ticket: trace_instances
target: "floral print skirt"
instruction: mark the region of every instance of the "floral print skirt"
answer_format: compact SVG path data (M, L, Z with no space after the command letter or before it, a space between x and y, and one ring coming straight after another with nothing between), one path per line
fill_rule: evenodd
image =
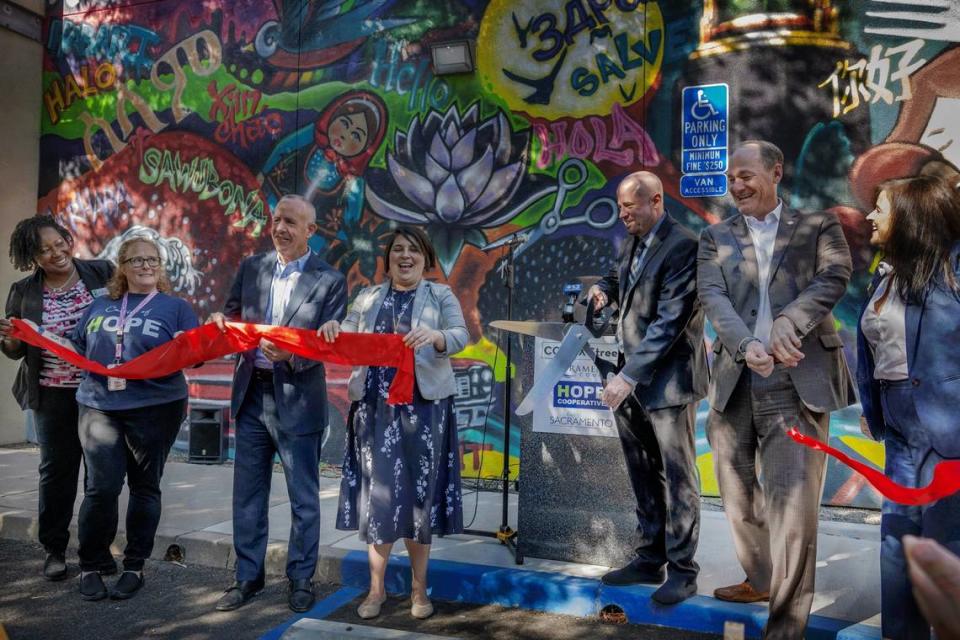
M390 406L380 397L368 393L365 400L353 403L348 420L345 453L336 528L342 530L358 530L360 539L369 544L389 544L403 538L430 545L432 534L447 535L463 532L460 460L453 397L432 401L423 399L417 388L412 405Z

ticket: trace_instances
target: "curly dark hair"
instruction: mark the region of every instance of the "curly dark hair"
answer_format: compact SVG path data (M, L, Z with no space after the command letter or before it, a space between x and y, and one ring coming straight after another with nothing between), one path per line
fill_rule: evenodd
M37 268L36 257L40 254L41 248L40 231L44 228L52 228L72 247L74 240L69 231L64 227L51 215L36 215L19 221L11 235L9 254L13 266L20 271L28 271Z
M889 236L883 247L885 259L893 266L898 294L910 303L920 304L931 286L942 284L952 291L960 290L950 258L953 248L960 240L960 194L950 185L936 175L922 175L913 177L889 180L878 185L877 194L886 193L890 203L891 221Z

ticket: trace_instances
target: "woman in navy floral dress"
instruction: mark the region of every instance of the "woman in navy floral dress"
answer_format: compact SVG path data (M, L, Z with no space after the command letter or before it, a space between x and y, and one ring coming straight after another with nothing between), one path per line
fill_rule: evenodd
M446 535L462 532L462 503L456 422L453 399L456 389L450 357L466 345L467 333L460 305L449 287L423 280L423 272L436 266L436 254L424 231L403 226L394 232L387 244L384 256L390 282L365 289L359 293L342 325L332 320L321 327L319 333L332 342L341 331L402 334L406 345L416 350L414 403L395 407L387 404L388 390L396 370L390 367L357 367L348 384L351 406L336 528L359 531L360 538L368 544L372 588L357 613L365 619L377 616L386 597L384 579L389 553L395 542L402 538L410 556L412 571L412 615L423 619L434 612L426 592L426 573L432 534Z

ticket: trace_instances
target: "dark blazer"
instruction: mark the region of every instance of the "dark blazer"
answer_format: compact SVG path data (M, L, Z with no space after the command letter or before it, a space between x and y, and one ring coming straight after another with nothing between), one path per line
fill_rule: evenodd
M941 274L927 293L922 305L906 303L905 321L908 373L913 385L915 406L920 420L930 436L932 448L945 458L960 458L960 420L957 409L957 402L960 395L960 296L946 287ZM871 350L858 322L858 351L857 378L862 409L872 435L879 440L884 437L886 428L880 397L880 383L873 378L875 362ZM960 243L952 250L951 261L955 276L960 280ZM876 273L870 290L874 290L881 277ZM861 309L860 319L869 303L869 298Z
M12 359L22 359L12 390L15 398L22 409L36 409L38 405L39 381L40 371L42 366L41 349L22 343L15 349L8 349L5 343L0 342L3 353ZM38 325L42 323L43 297L43 272L37 268L32 274L16 282L11 286L6 305L5 314L7 318L13 317L32 321ZM103 260L89 260L73 259L79 276L93 296L97 297L105 293L104 288L114 272L114 266L111 262Z
M706 394L708 373L703 336L704 317L696 293L697 238L688 230L664 213L664 218L647 250L639 277L632 288L620 287L629 282L629 268L639 239L633 235L624 242L617 265L597 284L607 295L610 302L616 301L619 307L623 354L622 373L637 382L634 394L641 405L650 410L698 402Z
M848 406L857 400L833 315L831 310L844 294L852 272L850 253L837 217L830 212L801 213L783 205L770 268L769 297L773 317L786 316L792 321L802 342L800 349L805 355L797 367L786 369L801 400L812 411L824 413ZM759 304L758 268L755 250L743 215L738 213L701 231L698 261L697 287L706 315L719 336L714 345L715 358L711 375L709 399L712 409L723 412L745 366L739 347L743 340L751 336Z
M274 389L280 429L291 434L299 435L322 431L327 423L327 410L324 366L321 362L296 356L289 361L274 364ZM283 317L276 325L317 330L324 322L334 319L342 322L346 309L346 284L344 276L312 252L291 295ZM277 258L276 250L246 258L242 261L224 307L224 315L231 320L262 324L266 317L266 308ZM231 412L236 418L252 378L256 349L242 353L236 367L231 394Z

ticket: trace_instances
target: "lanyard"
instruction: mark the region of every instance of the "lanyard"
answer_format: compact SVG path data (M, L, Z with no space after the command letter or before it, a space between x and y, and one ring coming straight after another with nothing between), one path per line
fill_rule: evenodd
M125 293L122 300L116 335L115 360L116 365L120 363L123 346L123 339L127 317L128 294ZM142 309L159 293L155 290L148 295L130 312L129 318L132 319L134 315Z

